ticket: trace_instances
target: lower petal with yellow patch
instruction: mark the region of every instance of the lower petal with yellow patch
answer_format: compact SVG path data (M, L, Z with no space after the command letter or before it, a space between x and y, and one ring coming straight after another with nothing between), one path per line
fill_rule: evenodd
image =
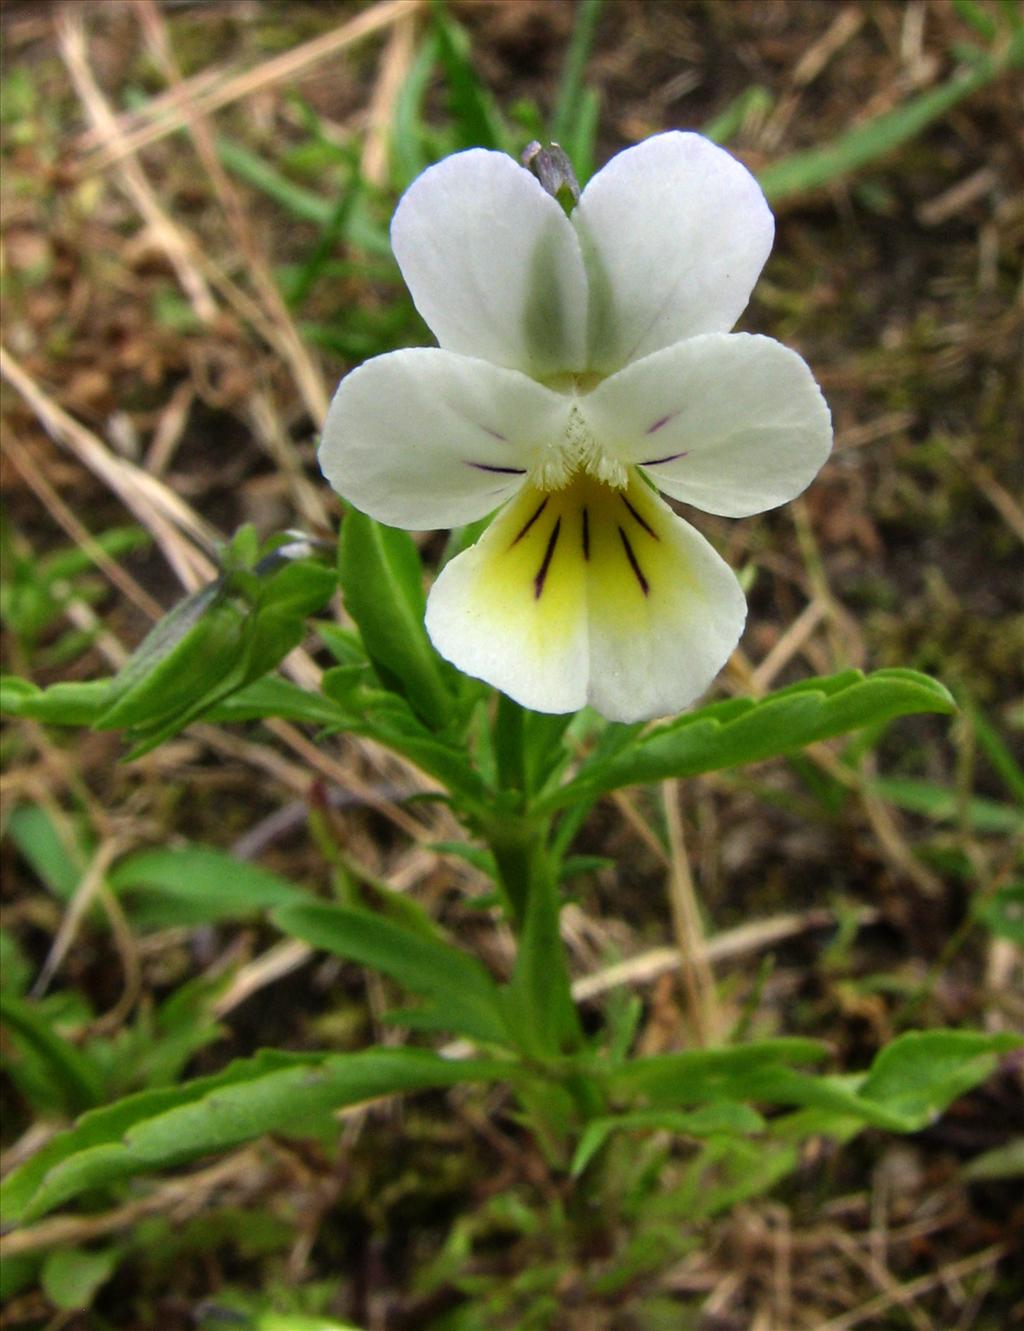
M589 702L610 720L633 721L680 710L702 692L725 663L742 630L747 606L734 574L699 533L681 519L633 472L625 489L616 489L580 472L562 489L546 491L527 485L497 516L476 546L457 557L443 570L428 599L427 628L437 649L466 673L487 680L523 705L544 712L571 712Z

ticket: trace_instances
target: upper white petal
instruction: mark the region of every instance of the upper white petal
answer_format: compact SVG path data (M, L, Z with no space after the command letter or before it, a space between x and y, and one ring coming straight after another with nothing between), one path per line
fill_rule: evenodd
M443 350L423 348L398 351L368 361L343 379L330 407L323 429L319 455L321 468L336 492L373 517L392 526L423 530L461 525L490 513L519 488L544 445L563 437L571 407L569 400L517 372Z
M737 518L768 510L797 496L810 482L828 457L832 442L831 414L808 366L797 353L766 337L742 334L711 334L684 341L635 363L601 383L591 394L579 399L578 406L596 440L620 461L643 465L651 480L666 494L711 513Z
M604 375L661 348L702 333L729 331L740 315L770 251L775 229L772 215L757 181L740 162L699 134L671 132L655 136L618 154L589 182L572 217L581 241L589 282L588 368Z
M576 234L560 205L547 194L535 177L504 153L473 149L450 156L421 174L403 195L391 224L392 247L416 306L443 348L479 357L539 377L583 369L586 322L586 279Z

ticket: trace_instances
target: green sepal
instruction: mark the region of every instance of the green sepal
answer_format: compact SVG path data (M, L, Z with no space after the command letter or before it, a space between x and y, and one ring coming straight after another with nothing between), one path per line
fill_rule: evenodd
M338 550L339 574L346 608L358 627L369 657L382 683L408 700L419 716L434 730L442 730L453 716L456 686L454 674L433 648L424 626L425 601L422 565L416 544L408 533L379 523L350 507L343 520Z

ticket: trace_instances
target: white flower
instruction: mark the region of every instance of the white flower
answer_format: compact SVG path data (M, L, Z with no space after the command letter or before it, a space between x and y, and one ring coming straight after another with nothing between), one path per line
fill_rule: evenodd
M566 713L589 703L609 719L631 721L678 711L702 693L725 663L743 631L747 604L736 577L707 541L660 498L657 491L714 514L740 517L770 509L800 494L823 464L831 445L830 413L806 364L796 353L767 337L730 333L771 249L774 221L757 182L735 158L698 135L670 131L622 152L590 181L570 217L527 170L502 153L474 149L446 158L415 180L400 202L390 228L394 252L418 309L437 337L440 348L402 350L372 359L342 380L325 423L319 461L339 494L385 524L416 529L459 526L503 506L479 542L446 565L428 597L426 628L440 654L534 710Z

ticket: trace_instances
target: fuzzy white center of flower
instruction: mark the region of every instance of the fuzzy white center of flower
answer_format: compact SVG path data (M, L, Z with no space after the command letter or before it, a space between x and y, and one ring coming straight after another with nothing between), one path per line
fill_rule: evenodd
M591 432L578 407L574 404L562 439L545 447L529 472L529 481L538 489L545 491L561 490L578 474L583 473L614 489L622 490L627 487L629 478L626 467L604 449Z

